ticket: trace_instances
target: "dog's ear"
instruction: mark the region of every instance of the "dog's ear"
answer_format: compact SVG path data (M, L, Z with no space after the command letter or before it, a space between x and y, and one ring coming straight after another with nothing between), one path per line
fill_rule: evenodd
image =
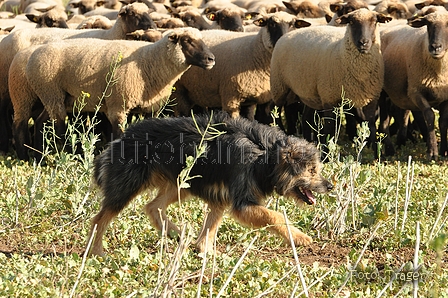
M317 149L310 147L308 143L303 142L295 140L290 140L281 148L280 153L281 159L287 163L302 164L306 164L310 161L315 159L315 155L317 154Z

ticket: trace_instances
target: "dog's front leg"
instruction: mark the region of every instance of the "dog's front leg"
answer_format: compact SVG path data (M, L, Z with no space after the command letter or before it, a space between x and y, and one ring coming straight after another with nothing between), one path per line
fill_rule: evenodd
M284 216L277 212L268 209L262 206L258 205L253 205L251 206L246 206L239 210L233 210L232 213L233 217L241 223L247 226L254 228L258 228L267 227L267 229L272 231L278 234L284 238L287 243L290 243L290 239ZM288 223L295 245L307 245L312 242L312 238L307 235L299 230Z
M199 252L213 251L214 236L216 235L216 232L220 225L222 220L223 215L225 208L220 206L210 206L210 212L208 213L199 236L195 244ZM207 229L208 231L208 238L207 235Z

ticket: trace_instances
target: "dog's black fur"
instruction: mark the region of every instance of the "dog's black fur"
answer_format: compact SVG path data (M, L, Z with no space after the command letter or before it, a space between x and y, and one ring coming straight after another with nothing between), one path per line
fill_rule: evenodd
M197 147L203 141L206 146L206 153L198 158L189 175L194 178L189 181L190 187L183 190L182 199L188 195L196 196L208 203L212 214L205 224L198 243L200 250L204 250L204 232L206 228L214 231L219 225L224 209L230 207L231 214L242 223L253 226L263 226L280 224L281 220L278 214L261 206L264 198L275 191L280 194L302 200L309 204L315 203L311 191L322 193L332 190L332 184L320 175L320 153L314 145L302 139L286 135L279 129L241 118L233 119L223 112L219 112L211 116L182 117L144 120L128 128L121 139L116 140L95 160L94 179L103 192L105 197L102 203L102 211L93 219L92 226L98 224L97 238L94 242L92 253L102 254L101 238L109 222L137 195L146 188L159 188L158 197L146 206L146 211L156 228L161 229L161 220L166 220L164 212L169 203L177 202L177 177L185 166L187 156L195 156ZM296 229L296 244L305 244L312 242L310 238ZM287 239L287 234L274 228L272 229ZM177 231L177 227L168 221L168 228ZM162 209L162 215L155 211Z

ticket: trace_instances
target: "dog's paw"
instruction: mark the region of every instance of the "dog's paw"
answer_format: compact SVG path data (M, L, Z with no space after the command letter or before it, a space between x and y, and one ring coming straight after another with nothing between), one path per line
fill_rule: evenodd
M292 233L293 238L295 246L305 246L311 244L313 241L311 237L302 232L298 230L293 232Z

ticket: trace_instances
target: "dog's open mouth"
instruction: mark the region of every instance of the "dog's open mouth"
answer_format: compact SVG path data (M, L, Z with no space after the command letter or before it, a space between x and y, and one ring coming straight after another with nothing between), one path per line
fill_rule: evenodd
M310 190L302 187L295 187L295 191L299 198L306 203L310 205L316 204L316 199L313 194Z

